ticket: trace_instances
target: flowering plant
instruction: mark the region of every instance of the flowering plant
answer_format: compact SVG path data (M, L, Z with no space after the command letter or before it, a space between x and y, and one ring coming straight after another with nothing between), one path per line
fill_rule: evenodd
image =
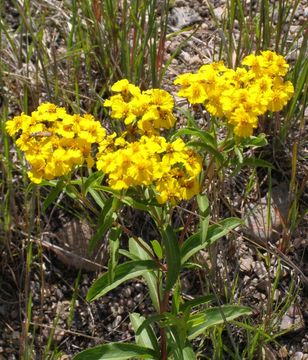
M89 302L97 299L127 280L141 276L147 285L153 306L157 313L146 319L136 313L129 314L136 336L136 344L111 343L83 351L74 359L127 359L132 358L173 359L197 359L190 342L208 328L250 313L249 309L236 304L209 308L204 305L214 300L211 295L186 300L182 295L180 279L182 268L200 268L193 256L200 250L208 247L242 222L236 218L228 218L209 226L209 201L203 189L205 177L210 180L210 169L217 163L221 172L227 168L232 152L237 155L240 165L244 164L243 148L266 145L264 136L252 137L253 130L258 126L258 117L268 111L280 111L293 94L293 85L288 81L283 81L289 66L282 57L266 50L259 55L248 55L242 62L243 66L235 70L227 68L220 62L202 66L196 74L189 73L178 76L174 83L181 86L178 95L186 98L190 104L203 104L210 114L223 119L231 131L224 139L218 140L215 131L202 131L194 122L192 127L175 129L174 101L169 93L160 89L151 89L145 91L123 79L115 83L111 89L115 94L104 102L104 106L110 109L110 115L116 122L117 131L109 132L91 115L68 114L65 109L50 103L41 104L31 115L22 114L6 122L6 129L11 136L17 136L16 144L24 153L30 168L28 174L31 181L36 184L54 185L54 179L61 177L77 191L79 185L83 196L91 194L101 212L97 235L92 239L91 248L102 235L108 234L110 253L108 271L95 281L87 295ZM161 241L146 242L124 226L121 220L121 212L124 205L147 212L153 220L160 235ZM197 200L199 224L193 235L188 236L185 230L175 229L172 222L172 215L177 204L195 196ZM128 260L119 264L120 239L122 232L129 236L129 251L121 250ZM89 170L89 177L79 176L75 181L70 180L73 170L86 166ZM204 148L211 156L207 163ZM159 337L155 332L158 326Z

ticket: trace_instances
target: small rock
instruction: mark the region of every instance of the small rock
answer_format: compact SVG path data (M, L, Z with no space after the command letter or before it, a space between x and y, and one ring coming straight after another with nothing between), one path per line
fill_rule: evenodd
M246 226L245 231L250 236L257 242L263 245L269 241L276 242L280 237L280 233L283 226L283 222L287 217L290 205L289 191L287 183L282 183L277 186L273 187L271 193L272 197L269 205L268 202L267 195L255 203L252 202L246 205L243 210L245 225ZM270 215L270 224L268 218Z
M114 328L118 327L122 320L122 316L119 315L117 316L116 317L112 324L112 328Z
M284 359L287 358L289 354L288 350L286 346L281 347L278 351L278 354L280 358Z
M243 281L244 285L246 285L250 280L250 276L245 275Z
M253 264L253 266L254 270L258 277L260 279L265 278L263 277L267 276L267 271L263 262L261 261L255 261Z
M117 313L120 315L124 313L125 311L125 310L123 306L119 306Z
M201 64L201 61L199 55L193 55L195 56L191 56L189 61L189 65L192 65Z
M62 291L58 288L56 290L56 295L59 300L62 300L63 299L63 295Z
M143 293L141 293L137 294L134 298L134 301L138 303L140 303L142 301L143 297Z
M266 360L276 360L276 356L272 349L268 346L264 346L263 348L265 357Z
M222 20L225 14L225 9L222 7L218 7L214 9L214 13L216 18L220 21Z
M143 285L141 283L138 283L134 284L134 286L137 292L139 292L143 291Z
M129 298L131 296L132 292L132 288L129 286L127 287L125 287L122 292L124 297Z
M304 329L305 325L302 313L298 305L291 305L289 309L286 311L285 315L283 315L280 326L280 330L294 331L298 331Z
M134 307L134 303L132 299L128 299L127 303L127 307L130 309Z
M268 286L268 281L265 279L258 281L258 284L257 282L256 287L259 291L267 293L269 289ZM263 293L262 295L264 295Z
M274 301L278 302L278 299L279 301L281 295L281 291L278 289L277 288L274 292L273 299Z
M239 259L240 269L244 272L250 272L252 268L253 262L253 261L252 257L243 257Z
M182 51L180 55L180 57L185 63L189 64L190 62L191 55L187 52L183 50Z
M174 7L171 11L168 18L168 25L172 32L173 31L177 31L189 26L191 26L202 21L202 19L198 13L193 9L187 6L183 6L185 7Z
M289 359L292 360L303 360L304 354L301 352L297 352Z
M290 28L290 33L293 34L297 34L300 28L300 26L296 25L291 25Z
M62 341L65 335L65 331L64 330L56 329L54 335L53 339L54 341L59 343L60 342Z
M70 356L63 354L65 355L61 355L59 359L60 360L69 360L70 358Z

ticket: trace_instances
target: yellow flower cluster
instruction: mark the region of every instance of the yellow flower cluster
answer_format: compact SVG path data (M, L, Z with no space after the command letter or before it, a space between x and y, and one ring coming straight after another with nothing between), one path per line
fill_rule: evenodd
M25 153L25 157L31 168L28 174L31 181L38 184L44 179L50 180L70 173L74 167L83 165L85 162L89 168L94 165L94 160L91 154L92 150L92 144L101 142L106 137L106 132L98 121L96 121L92 115L87 114L83 116L77 114L73 115L67 114L65 109L57 106L51 103L43 103L29 116L23 113L19 116L13 118L6 123L6 129L10 136L18 136L16 143L19 148Z
M104 107L111 107L111 117L115 119L124 120L125 125L136 124L140 133L147 134L157 134L157 130L162 128L169 129L173 126L176 120L172 112L174 107L174 102L172 96L166 91L159 89L152 89L145 91L141 91L139 87L129 83L128 79L122 79L114 84L111 89L118 94L112 96L104 102Z
M30 166L29 177L31 181L38 184L44 179L50 180L70 173L77 166L86 165L91 168L95 163L93 156L93 144L98 145L96 167L108 176L108 185L115 190L125 190L130 187L143 186L153 186L159 203L171 202L173 204L181 200L187 200L199 192L199 185L197 177L202 167L202 159L195 153L180 139L168 143L165 138L154 134L158 128L172 126L161 117L149 117L151 112L161 111L170 112L169 119L172 115L173 100L170 94L157 89L141 93L138 88L124 80L116 83L113 89L122 89L122 99L132 96L135 91L142 97L147 97L147 107L144 111L145 118L139 117L137 124L141 133L148 133L141 136L129 131L132 124L128 123L128 130L119 135L115 133L107 136L106 131L92 115L68 115L65 109L50 103L43 103L29 116L23 113L6 122L6 129L9 135L17 137L16 144L25 153L25 157ZM112 113L118 110L116 101L112 103ZM131 102L137 101L135 97Z
M186 146L184 142L180 139L168 143L164 137L154 135L150 136L143 135L138 141L128 142L123 136L115 139L116 135L112 134L100 143L99 150L97 157L97 168L107 174L109 179L109 186L114 189L119 190L126 189L132 186L145 186L154 185L155 191L157 195L157 199L159 203L171 202L173 204L181 200L187 200L199 192L199 184L196 176L201 172L202 165L202 161L200 157Z
M191 104L205 104L205 108L213 115L219 117L226 117L228 123L233 126L233 130L236 135L240 137L246 137L252 135L253 129L258 127L258 117L268 111L279 111L283 108L294 93L293 84L289 81L284 82L283 77L287 73L289 66L282 56L270 51L262 51L260 55L249 55L243 59L242 64L248 68L240 67L235 70L225 67L222 62L218 62L201 66L197 73L186 73L178 76L174 83L182 86L177 95L187 98Z

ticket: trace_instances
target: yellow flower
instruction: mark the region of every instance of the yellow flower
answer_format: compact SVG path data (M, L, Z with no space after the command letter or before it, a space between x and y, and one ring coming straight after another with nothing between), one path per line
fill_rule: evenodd
M92 150L92 144L102 142L106 136L106 132L98 121L91 115L87 114L83 116L76 114L72 116L67 114L65 109L50 103L43 103L29 116L22 114L20 116L8 121L6 125L9 133L19 135L16 141L16 145L25 152L25 156L31 168L28 174L31 181L39 183L44 179L49 180L61 176L66 175L76 167L85 164L89 167L94 166L94 160L91 154Z
M262 73L262 69L267 66L267 60L261 56L255 56L254 54L250 54L243 59L242 64L250 67L252 72L253 72L257 75L259 75Z
M183 92L179 92L178 95L181 96L182 96L186 97L191 104L201 104L205 102L205 101L208 97L206 92L203 86L198 82L193 82L190 87L188 87L185 91L185 96Z
M122 79L113 84L113 85L111 88L112 91L116 92L120 92L124 94L124 96L128 94L130 94L134 96L136 96L140 94L140 89L136 86L132 84L131 85L127 79Z
M56 133L57 134L65 138L74 138L76 133L79 132L79 127L74 121L74 117L66 114L62 121L57 124Z
M6 123L6 130L10 136L14 136L16 134L20 131L23 131L24 129L28 129L32 122L32 118L23 113L19 116L15 116L12 120L8 120Z
M234 125L234 132L237 136L242 137L248 137L252 135L253 131L253 129L257 127L257 122L258 124L257 118L256 116L252 116L247 113L241 105L240 107L236 109L234 113L229 120L230 124Z
M186 146L182 139L178 138L174 142L170 143L168 143L166 149L166 153L163 155L162 162L171 165L178 163L180 163L187 159L187 155L185 151L186 147Z
M164 178L163 178L155 184L155 189L157 193L157 196L156 196L158 203L163 204L167 202L171 202L171 205L176 205L176 204L181 198L181 189L179 183L175 178L170 177L166 177Z
M150 96L150 105L157 108L157 110L172 111L174 106L174 101L172 96L167 91L159 89L151 89L149 90L143 92L143 93Z
M197 178L191 178L193 179L185 180L181 187L181 198L184 200L188 200L192 198L193 196L197 195L200 191L200 186L199 182Z

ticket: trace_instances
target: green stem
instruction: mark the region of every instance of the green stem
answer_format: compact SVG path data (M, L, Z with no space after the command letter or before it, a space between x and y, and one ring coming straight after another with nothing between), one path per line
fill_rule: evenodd
M161 360L167 360L167 349L166 332L164 328L160 328L160 333L161 339L160 337L161 356ZM168 311L168 305L169 295L169 291L166 291L163 298L162 302L160 302L160 314L162 314Z

